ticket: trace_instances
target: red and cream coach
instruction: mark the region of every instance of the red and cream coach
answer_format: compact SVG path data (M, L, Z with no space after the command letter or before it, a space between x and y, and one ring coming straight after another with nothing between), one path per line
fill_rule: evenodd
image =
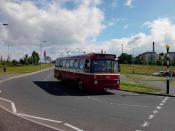
M120 81L120 76L118 72L119 71L118 60L116 59L116 55L110 54L91 53L89 54L80 55L76 56L72 56L61 58L57 58L55 63L54 76L56 78L60 80L69 80L77 83L79 88L94 91L109 89L119 89Z

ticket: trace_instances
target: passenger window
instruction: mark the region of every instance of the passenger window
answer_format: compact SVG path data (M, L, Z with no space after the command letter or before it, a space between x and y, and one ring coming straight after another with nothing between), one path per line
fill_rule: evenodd
M65 67L66 62L67 61L63 60L63 67Z
M85 62L85 66L84 69L85 67L85 72L90 72L90 60L86 60Z
M74 63L74 69L78 69L79 65L79 60L75 60Z
M74 60L70 60L70 68L73 68Z
M64 67L69 68L69 60L66 60L66 66Z
M79 69L82 70L84 69L84 60L80 60L79 63Z
M85 63L85 69L90 69L90 60L86 60Z
M63 61L61 59L59 62L59 67L62 67L63 65Z

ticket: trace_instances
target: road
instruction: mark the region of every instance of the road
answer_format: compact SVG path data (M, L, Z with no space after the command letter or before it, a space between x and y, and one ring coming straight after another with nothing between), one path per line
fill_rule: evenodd
M174 131L175 127L174 123L175 119L174 110L175 112L175 99L167 97L161 96L148 95L131 93L119 91L109 90L105 92L97 93L88 93L82 92L70 86L70 87L61 86L58 81L54 80L53 75L53 69L51 69L46 71L26 76L13 79L0 83L0 105L4 108L10 111L17 116L19 116L31 121L39 123L43 125L48 126L61 131L80 131L84 130L89 131L153 131Z

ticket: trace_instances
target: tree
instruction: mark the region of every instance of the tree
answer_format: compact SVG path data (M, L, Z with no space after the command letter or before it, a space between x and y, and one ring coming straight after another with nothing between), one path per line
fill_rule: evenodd
M24 58L24 62L27 66L29 64L28 59L28 55L26 54Z
M18 61L14 59L13 61L12 59L12 65L16 66L17 65L20 63Z
M143 58L139 57L138 55L135 59L135 64L143 64L144 63Z
M163 67L164 63L164 53L160 53L159 56L159 57L157 61L157 65L162 65Z
M119 63L126 64L131 64L133 59L132 55L126 54L127 53L122 53L120 57L119 58Z
M24 65L25 63L24 59L21 59L19 60L20 64Z
M32 56L32 64L38 64L40 59L39 54L35 51L33 51L32 54L31 58Z
M29 56L28 60L29 64L33 64L33 57L31 56Z

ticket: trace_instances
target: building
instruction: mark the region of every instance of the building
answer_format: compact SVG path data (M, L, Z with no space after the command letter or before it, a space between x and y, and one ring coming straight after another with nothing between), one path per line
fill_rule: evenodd
M143 64L155 64L157 61L159 57L159 55L154 52L145 52L141 54L138 56L141 60L142 60Z
M171 65L175 65L175 52L169 52L170 64Z
M145 52L141 54L138 56L140 60L141 60L143 64L156 64L159 57L159 56L160 55L156 54L155 49L155 44L153 41L153 51L151 52Z

